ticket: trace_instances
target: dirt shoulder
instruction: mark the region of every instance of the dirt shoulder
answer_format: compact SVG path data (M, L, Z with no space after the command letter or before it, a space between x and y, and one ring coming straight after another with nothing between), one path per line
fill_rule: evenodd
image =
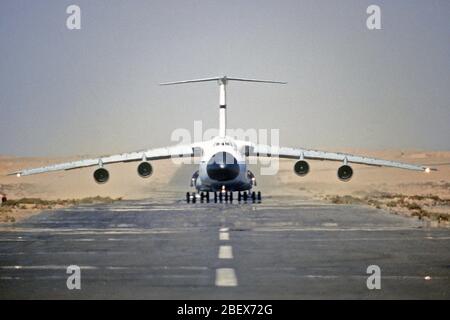
M121 200L120 198L114 199L107 197L90 197L79 199L49 200L45 200L38 198L23 198L12 200L8 200L0 205L0 224L10 224L15 223L46 210L51 210L64 208L84 204L110 203Z
M382 209L398 215L413 217L426 222L430 227L450 227L450 198L444 199L432 194L426 195L409 195L390 193L383 193L375 193L356 196L352 195L327 195L320 198L335 204L350 204L365 205L373 207L377 209Z

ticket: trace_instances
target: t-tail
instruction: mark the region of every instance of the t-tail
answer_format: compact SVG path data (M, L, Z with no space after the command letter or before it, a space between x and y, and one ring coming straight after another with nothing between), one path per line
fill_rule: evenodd
M286 84L287 82L274 81L270 80L263 80L243 78L233 78L225 76L221 77L217 77L198 79L187 80L181 81L161 83L160 85L165 85L184 84L189 83L202 82L217 81L219 88L219 106L220 110L219 119L219 137L226 137L226 109L227 105L226 100L226 87L229 81L237 81L248 82L263 83Z

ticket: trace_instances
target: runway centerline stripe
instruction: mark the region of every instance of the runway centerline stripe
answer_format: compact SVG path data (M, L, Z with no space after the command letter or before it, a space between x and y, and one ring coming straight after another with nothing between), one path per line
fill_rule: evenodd
M228 232L229 230L229 228L220 228L219 232Z
M232 247L227 245L223 245L219 247L219 251L218 258L221 259L233 259L233 256Z
M219 287L234 287L238 285L238 283L236 275L234 269L230 268L219 268L217 269L216 270L216 274L215 285Z
M230 239L229 234L228 232L220 232L219 235L219 240L224 241L228 241Z

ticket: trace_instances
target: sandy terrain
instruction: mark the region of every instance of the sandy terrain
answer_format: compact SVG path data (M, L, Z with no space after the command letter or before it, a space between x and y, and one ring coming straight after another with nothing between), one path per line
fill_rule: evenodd
M294 160L281 160L278 176L260 176L258 167L252 168L257 177L258 187L265 196L304 196L339 203L360 203L390 210L396 213L416 216L420 218L440 221L442 225L446 225L450 212L450 151L400 151L396 150L380 151L357 150L353 149L341 151L357 154L362 154L387 159L433 166L440 170L429 174L405 170L354 165L354 176L350 182L340 182L336 176L336 170L340 164L335 162L310 161L310 173L304 177L299 177L293 173ZM195 167L174 164L171 160L153 161L154 174L149 178L145 179L139 177L136 172L136 163L118 164L108 166L110 173L110 181L103 185L96 184L92 178L93 168L52 173L25 177L5 176L9 172L19 169L40 166L80 158L24 158L0 156L0 193L5 193L9 199L30 198L39 198L48 200L65 199L78 199L97 196L115 198L133 199L162 196L170 194L184 198L184 194L189 188L189 179ZM15 217L26 216L28 211L16 210ZM39 210L35 208L32 213Z

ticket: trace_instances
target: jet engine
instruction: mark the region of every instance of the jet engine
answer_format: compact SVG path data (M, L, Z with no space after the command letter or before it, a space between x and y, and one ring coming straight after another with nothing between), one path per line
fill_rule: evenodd
M146 178L152 175L153 170L152 165L148 162L144 162L146 161L142 162L141 162L137 168L138 175L143 178Z
M302 160L300 160L296 162L294 166L294 172L299 176L305 176L309 171L309 165L306 161Z
M343 165L338 169L337 173L338 177L341 181L349 181L352 177L353 173L353 169L348 165Z
M106 169L102 168L99 168L95 170L93 176L96 182L100 184L102 184L106 183L109 179L109 173Z

